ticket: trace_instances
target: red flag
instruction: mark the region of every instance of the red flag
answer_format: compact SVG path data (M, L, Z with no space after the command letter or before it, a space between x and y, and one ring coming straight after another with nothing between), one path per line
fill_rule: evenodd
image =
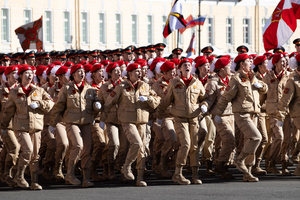
M300 0L291 0L292 5L295 16L297 19L300 19Z
M187 24L191 21L193 20L193 18L191 14L190 16L188 16L185 20ZM185 27L180 29L179 30L179 31L182 35L183 33L188 27Z
M193 56L191 55L195 55L195 45L196 47L195 38L195 32L194 32L191 39L188 49L186 50L187 56L188 57Z
M264 47L266 51L277 48L281 46L288 41L288 40L292 35L296 29L297 25L297 22L296 17L294 13L292 5L290 0L281 0L274 11L272 15L269 19L264 28L263 35Z
M26 51L28 49L36 49L40 52L43 48L43 37L42 20L42 16L41 18L35 21L24 25L16 29L15 32L18 37L23 50L24 51Z

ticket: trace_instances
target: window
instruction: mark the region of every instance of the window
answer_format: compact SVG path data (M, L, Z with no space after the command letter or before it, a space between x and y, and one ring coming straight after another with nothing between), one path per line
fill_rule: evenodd
M231 18L227 18L226 21L226 43L232 45L233 43L233 19Z
M132 42L133 44L137 44L137 15L132 15Z
M210 17L206 20L208 20L208 42L209 44L214 45L214 19L211 17Z
M147 27L148 35L147 33L148 37L148 43L151 44L153 43L153 22L152 22L153 20L151 15L148 15L147 18Z
M122 38L121 31L121 14L116 14L116 43L120 44L122 43L121 36Z
M71 43L71 26L70 17L70 13L69 11L65 11L64 14L64 41L67 43Z
M268 19L266 18L262 18L262 33L263 35L265 25L266 25ZM262 38L262 44L263 42L263 36Z
M246 18L244 18L243 21L243 43L245 44L249 44L251 43L250 38L250 19Z
M81 28L82 36L82 41L83 43L87 43L89 42L88 39L88 16L87 12L82 12L81 15L81 22L82 28L81 26L82 30Z
M100 13L99 16L99 39L100 43L104 44L106 42L105 39L105 17L104 13Z
M2 8L1 16L2 34L1 38L3 42L4 41L9 42L10 40L9 35L10 37L9 32L9 10L6 8Z
M46 11L46 15L45 13L46 19L45 18L46 25L46 42L51 42L53 41L52 34L52 11Z
M167 18L167 16L163 16L162 19L162 34L163 32L166 24ZM168 39L163 37L163 43L167 44L168 43Z
M31 10L25 9L24 12L24 24L27 24L31 22L32 20Z

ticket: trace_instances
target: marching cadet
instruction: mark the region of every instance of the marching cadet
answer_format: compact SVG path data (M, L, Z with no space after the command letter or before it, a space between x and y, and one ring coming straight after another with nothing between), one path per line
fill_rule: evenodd
M219 155L217 159L217 163L214 172L221 174L222 178L229 179L233 177L228 170L228 165L230 157L234 150L235 146L234 121L232 110L232 105L230 101L222 115L219 123L214 122L216 129L217 133L220 137L222 142L221 149ZM231 68L230 70L231 62L231 56L222 56L216 61L215 66L214 72L217 73L211 78L210 78L205 88L207 92L208 96L209 108L209 112L215 117L216 113L218 99L220 99L224 93L227 86L229 82L229 78L231 74Z
M207 57L207 58L212 55L213 51L214 51L213 47L209 46L205 47L200 51L204 54L202 55Z
M132 163L137 159L136 169L137 167L137 186L148 186L144 180L143 182L143 177L145 166L145 143L146 125L149 119L149 114L148 110L150 107L154 109L158 106L160 99L147 83L140 81L141 77L141 64L133 63L127 67L128 79L120 83L110 94L105 101L104 110L105 115L104 119L107 117L114 105L118 105L118 119L122 126L123 131L130 144L124 165L121 171L125 178L129 180L134 180L135 178L132 172L131 167Z
M172 173L168 170L167 164L172 151L172 149L174 149L176 141L176 135L174 125L174 118L171 114L171 106L169 106L166 111L162 117L161 127L162 131L161 130L163 141L164 141L162 145L160 161L158 167L159 172L160 172L163 177L172 177ZM166 61L160 68L160 69L164 75L157 80L153 85L152 87L155 92L162 98L163 98L170 81L176 77L176 72L175 63L168 61Z
M100 111L101 105L97 97L97 93L89 84L84 81L85 75L83 65L78 64L71 67L70 78L71 82L66 84L60 91L56 102L51 112L51 119L49 124L54 128L61 118L66 125L68 139L71 147L66 177L65 178L66 182L75 185L80 185L81 181L75 177L74 173L75 165L81 157L81 166L83 170L83 178L82 187L92 187L94 184L89 180L90 176L91 158L90 154L92 141L91 126L94 120L94 116Z
M13 167L17 164L18 155L19 155L20 146L18 142L14 132L12 129L12 122L11 120L8 127L6 132L1 132L6 134L1 135L1 137L4 143L4 148L1 153L6 153L5 158L6 159L0 162L5 162L4 167L4 172L1 178L1 182L6 182L10 187L14 187L15 183L12 176L12 171ZM2 120L2 116L5 109L5 106L7 102L9 93L13 88L17 87L17 80L18 66L8 66L10 67L6 67L4 74L7 80L4 84L0 86L0 96L1 100L0 105L1 113L0 111L1 118Z
M295 69L290 78L291 79L288 79L279 102L278 105L276 113L276 117L278 120L280 125L282 126L285 118L289 113L293 121L293 122L298 130L300 129L300 122L299 109L298 102L299 104L300 90L299 84L300 80L300 55L298 55L294 58L296 61L295 66L290 66L294 68L296 68ZM294 175L299 176L300 176L300 161L294 172Z
M214 173L212 169L212 165L213 153L214 143L216 135L216 129L211 118L211 115L205 115L205 117L200 121L199 138L199 146L200 148L203 144L202 154L202 158L205 162L206 168L206 174L209 175L213 175ZM208 60L206 56L199 56L195 65L196 70L196 74L204 87L205 87L206 84L209 76L210 69L210 65Z
M152 62L147 72L148 78L150 79L149 82L150 86L151 86L159 79L160 75L160 68L162 64L166 61L166 59L159 57L157 58L155 58Z
M13 128L20 146L21 150L19 158L17 173L14 180L19 186L25 188L30 187L24 177L24 172L29 162L30 165L31 179L31 189L36 190L41 190L42 188L38 183L39 157L38 151L41 144L41 132L43 128L43 112L49 112L54 104L49 95L43 89L33 85L32 83L33 79L33 73L30 65L22 65L18 72L21 81L20 85L11 90L8 99L5 110L3 114L1 123L2 133L6 134L11 119L13 118Z
M285 63L285 59L282 53L275 53L272 59L272 63L273 67L271 71L262 79L268 86L268 91L264 98L266 102L266 111L269 117L270 125L272 132L272 142L270 148L269 164L267 167L267 172L279 174L284 173L288 173L286 164L288 160L284 153L281 158L283 169L282 167L283 172L282 172L276 168L276 157L280 154L283 138L284 137L283 128L280 122L279 123L275 116L276 114L276 110L279 101L282 96L285 85L288 79L287 73L284 69Z
M168 107L172 104L171 114L175 117L175 129L180 145L177 155L176 162L175 172L172 179L175 182L186 185L191 183L191 182L182 175L182 169L186 162L188 155L190 156L190 165L192 168L192 176L193 174L192 183L194 184L202 184L202 182L198 176L199 154L198 140L199 124L199 118L201 118L201 114L206 113L207 109L207 103L203 101L206 96L204 88L200 81L191 75L192 65L192 60L186 58L181 61L179 68L182 74L171 80L165 93L165 95L159 107L158 116L160 118Z
M155 53L157 58L162 58L164 53L164 48L167 46L163 43L159 43L155 45Z
M252 168L252 173L254 174L261 175L265 175L267 172L265 170L261 169L260 165L262 158L263 153L266 146L268 142L268 136L266 124L267 116L265 102L261 107L261 112L257 115L259 115L258 120L258 128L262 136L262 140L256 152L256 157L255 164ZM267 69L268 64L268 60L266 55L261 55L263 56L259 56L254 59L253 64L255 66L253 70L255 73L257 79L262 81L264 77L268 72L268 67Z
M232 109L236 123L238 127L244 135L244 145L242 150L235 160L234 162L237 168L244 174L243 181L256 182L260 180L251 174L251 169L254 164L255 160L255 153L260 143L262 138L260 133L256 126L257 119L257 115L260 111L259 100L259 93L263 94L267 92L267 85L261 81L257 80L255 76L251 73L250 62L249 58L247 54L240 54L233 60L236 65L235 70L236 72L229 82L222 97L218 100L217 108L215 113L216 115L214 119L217 124L221 122L221 117L225 111L230 101L232 104Z
M142 76L141 80L147 83L149 83L149 80L147 74L149 66L148 65L147 61L144 59L136 59L135 62L136 63L140 64L142 67Z
M184 50L180 48L176 48L172 50L172 55L173 59L177 59L181 60L182 56L181 55L183 51Z
M104 154L104 150L108 142L108 138L104 132L104 128L99 126L100 120L100 112L95 118L94 122L92 125L92 136L93 146L91 158L91 164L92 162L91 171L91 176L94 181L98 181L102 180L105 176L104 175L108 176L107 175L107 163L102 162L103 166L103 177L98 176L96 169L98 164L101 162L99 161L104 161L105 156L102 154ZM92 66L91 73L93 74L91 75L92 81L91 86L95 89L98 94L100 89L103 86L104 82L104 72L105 68L103 64L97 63Z
M66 124L60 119L58 123L57 123L55 127L49 126L48 125L48 130L55 139L56 150L55 153L55 161L53 173L55 177L56 180L59 181L64 180L64 176L62 172L62 168L64 157L65 159L67 149L69 145L69 142L67 137ZM61 66L55 71L52 70L52 74L53 72L58 77L59 81L54 84L49 90L49 94L55 102L57 102L59 93L62 87L69 83L70 79L70 68L65 66ZM49 115L49 119L50 121L50 117Z
M107 153L108 159L108 180L115 180L115 173L116 161L119 150L121 150L119 155L122 155L121 157L119 156L119 161L122 162L117 164L121 165L123 164L123 158L127 154L123 151L126 151L126 140L125 136L122 132L121 125L119 122L117 112L119 106L115 105L109 110L106 120L101 122L100 126L104 129L104 121L106 125L107 134L108 138L108 149ZM121 76L121 70L120 66L116 63L112 63L107 66L106 71L109 78L107 82L103 84L99 91L98 96L102 105L104 105L108 97L111 93L120 83L122 81ZM122 149L119 147L122 146Z

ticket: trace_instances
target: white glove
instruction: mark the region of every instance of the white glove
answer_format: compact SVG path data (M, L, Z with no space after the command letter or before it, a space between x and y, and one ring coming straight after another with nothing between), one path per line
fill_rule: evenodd
M255 85L253 86L259 89L263 87L261 83L256 82L252 85Z
M39 104L35 102L33 103L31 103L30 106L32 109L35 109L39 107Z
M148 97L143 96L139 96L139 100L143 102L148 101Z
M105 122L101 121L100 121L99 125L101 129L103 129L104 131L105 126Z
M222 123L221 122L221 117L217 115L214 117L214 121L218 124Z
M162 124L162 120L160 119L156 119L156 122L161 125Z
M279 127L283 127L284 122L283 121L279 121L278 119L277 124Z
M54 133L55 129L55 127L51 126L48 127L49 132Z
M102 107L100 102L95 102L95 106L99 111L101 108Z
M207 110L208 110L206 105L202 105L201 108L201 110L203 114L207 112Z

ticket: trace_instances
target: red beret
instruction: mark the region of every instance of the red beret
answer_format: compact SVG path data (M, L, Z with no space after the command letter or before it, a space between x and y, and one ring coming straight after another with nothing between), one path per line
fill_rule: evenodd
M71 73L69 74L72 74L79 69L84 69L83 65L81 64L77 64L71 67Z
M99 69L103 69L106 67L102 64L98 63L96 65L95 63L91 70L91 74L92 73L98 70Z
M249 59L255 59L257 56L257 54L250 54L249 57Z
M196 63L195 67L197 68L203 65L204 64L209 63L209 62L206 56L203 56L199 59L198 60Z
M295 57L297 62L300 62L300 54L297 54Z
M141 65L137 63L131 63L131 65L130 63L126 69L126 71L131 71L136 69L141 68Z
M254 65L259 65L267 59L267 56L265 55L261 55L263 56L259 56L254 59L253 64Z
M272 63L273 65L279 61L280 59L284 57L283 53L275 53L272 59Z
M217 60L215 64L215 69L221 69L228 65L231 61L231 57L229 56L223 56Z
M158 57L154 59L150 66L150 71L153 71L155 68L157 63L161 62L165 62L166 60L166 59L159 57Z
M178 64L182 61L179 59L171 59L170 61L174 63L176 64L174 65L180 65Z
M83 65L88 64L89 64L89 62L85 60L83 62L82 60L79 64Z
M160 68L161 71L166 72L170 70L175 69L175 63L170 61L165 61L167 62L164 62Z
M195 63L199 62L197 61L204 58L208 58L205 56L197 56L194 60Z
M125 61L124 60L120 60L115 62L118 66L121 66L125 64L126 65Z
M103 61L99 62L105 66L112 63L110 60L101 60Z
M21 73L28 70L33 70L32 66L25 64L24 64L19 68L18 73L19 76L20 74Z
M189 62L191 65L193 60L189 58L184 58L184 60L183 58L179 64L178 68L180 68L183 63Z
M274 55L270 52L267 52L262 55L266 55L268 59L272 57Z
M234 59L234 61L236 64L237 62L247 60L245 59L249 58L248 54L244 53L240 54Z
M37 69L35 74L38 76L38 75L42 75L43 73L48 67L43 65L39 65L35 68Z
M289 57L292 58L290 57L296 56L299 54L296 52L292 52Z
M142 66L148 66L147 60L143 59L136 59L135 62L136 63L140 64Z
M207 58L209 62L213 61L216 57L213 55L212 55Z
M289 58L289 54L286 52L283 53L284 56L288 56Z
M93 65L100 62L96 59L91 62L89 63Z
M13 66L5 67L4 66L5 71L4 74L7 75L14 71L18 71L18 65L11 65Z
M90 72L93 66L94 65L88 64L86 64L82 67L84 67L85 73Z
M59 61L56 61L52 63L55 65L61 65L63 64Z
M55 75L59 75L67 73L67 72L70 68L65 66L61 66L56 72Z
M69 67L75 66L74 65L74 63L69 61L67 61L64 65L64 66Z
M113 63L111 63L107 66L106 71L108 73L109 73L115 68L120 66L115 62Z
M4 66L0 66L0 74L1 74L5 71L6 67Z

